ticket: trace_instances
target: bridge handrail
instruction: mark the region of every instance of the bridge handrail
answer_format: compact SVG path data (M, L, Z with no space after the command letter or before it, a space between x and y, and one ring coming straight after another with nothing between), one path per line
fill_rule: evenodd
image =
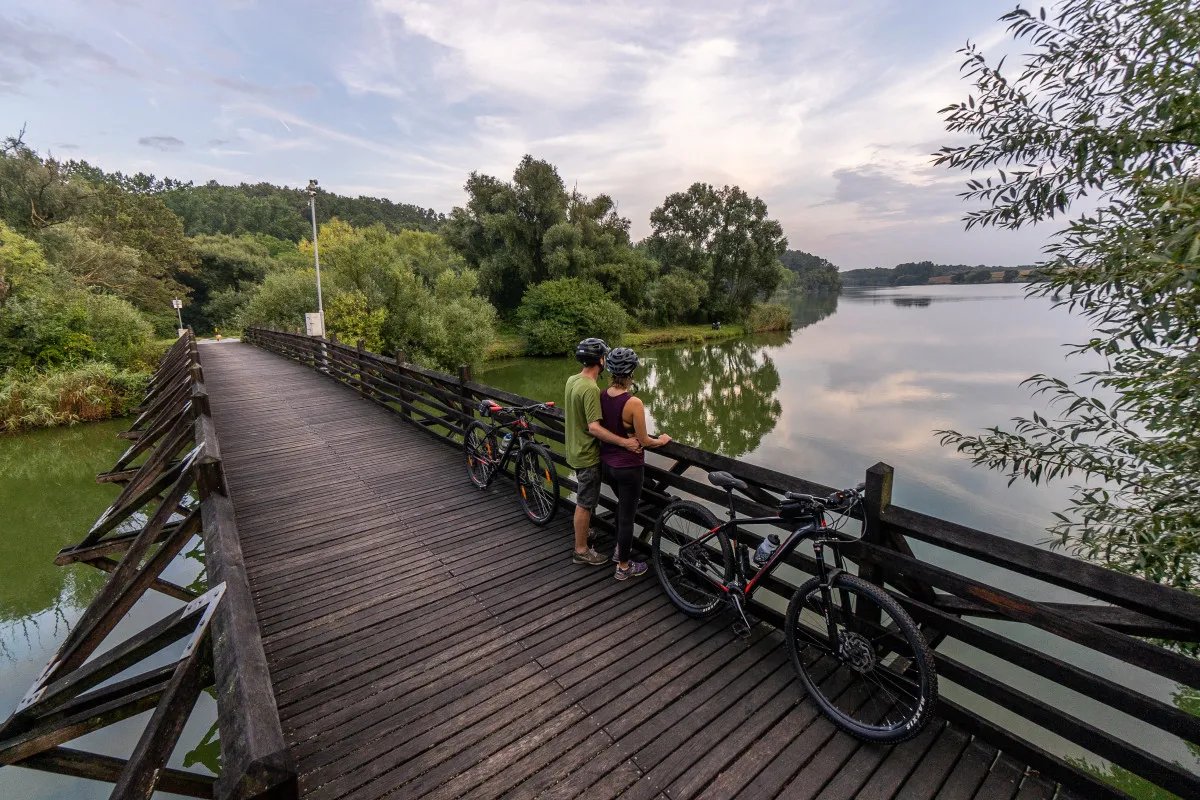
M122 485L121 492L79 544L60 550L56 564L86 563L112 573L12 716L0 726L0 766L10 764L116 783L113 797L148 797L156 790L217 799L298 796L295 762L284 741L229 498L195 338L189 330L167 350L150 382L134 423L119 436L133 442L111 470L96 477L98 482ZM217 778L165 767L201 690L216 685L222 772ZM61 747L60 743L150 709L154 711L128 760ZM135 603L151 588L187 605L98 655L94 654ZM164 580L160 575L196 534L203 538L209 591L203 594ZM184 638L188 643L178 661L105 686L104 682L137 666L143 659ZM123 552L120 562L108 556Z
M1183 796L1200 796L1200 776L1147 750L1134 728L1103 729L1073 715L1070 711L966 664L936 646L948 637L1193 744L1200 744L1200 717L1010 636L1005 629L987 628L964 618L999 619L1048 632L1095 652L1199 690L1200 661L1143 639L1148 638L1200 643L1200 597L1064 555L891 504L894 470L883 463L867 469L866 535L843 548L865 576L884 584L911 611L934 646L939 672L946 680L1157 785ZM457 445L481 398L526 405L534 400L472 381L469 367L452 376L408 363L402 351L390 358L339 342L262 328L251 328L243 333L247 342L301 362L357 390L364 397L401 416L437 437ZM636 520L648 529L665 503L681 492L711 503L724 503L725 494L689 471L726 470L749 484L749 489L735 500L740 512L753 515L768 512L786 490L825 495L832 487L674 442L648 457L644 498ZM1083 789L1089 797L1125 797L1112 785L960 703L944 698L939 710L945 717L1067 785ZM1085 602L1039 601L944 568L912 551L910 538L941 551L962 555L985 567L996 567L1080 594ZM563 412L555 407L536 414L538 434L562 443ZM787 599L795 587L774 576L764 586ZM807 575L814 571L811 558L794 552L789 563ZM769 606L758 606L759 615L779 623L782 617ZM611 511L616 502L603 496L600 504ZM574 490L574 481L564 477L563 485Z

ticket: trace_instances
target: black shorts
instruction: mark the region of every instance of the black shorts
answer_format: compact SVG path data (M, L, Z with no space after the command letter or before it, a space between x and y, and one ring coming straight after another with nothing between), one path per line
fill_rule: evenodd
M575 470L575 476L578 486L576 492L576 505L584 510L593 511L598 504L600 496L602 483L602 466L598 463L589 467Z

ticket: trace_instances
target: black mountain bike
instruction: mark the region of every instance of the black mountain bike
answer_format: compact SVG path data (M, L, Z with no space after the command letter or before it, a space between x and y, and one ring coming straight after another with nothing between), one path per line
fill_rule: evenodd
M484 417L498 420L493 426L476 419L468 425L464 438L464 448L468 475L477 488L486 489L498 473L504 470L515 451L516 465L515 474L521 508L534 524L545 525L553 519L558 507L559 483L554 463L548 450L536 441L527 418L530 413L554 407L552 402L521 407L504 407L487 400L480 402L479 411Z
M778 516L738 519L734 510L733 489L746 490L747 484L726 472L710 473L709 482L728 491L729 519L723 523L699 503L680 500L669 505L660 516L652 540L655 567L663 587L675 606L690 616L705 619L726 605L736 612L735 630L745 637L751 630L745 607L752 596L803 540L812 540L818 574L795 590L786 612L785 637L792 663L810 695L837 726L856 737L877 743L896 744L916 736L928 721L937 701L938 687L932 652L910 615L883 589L845 571L838 538L826 520L826 512L846 512L862 502L863 485L822 498L788 492ZM784 521L797 528L760 563L760 553L738 539L740 525L777 525ZM825 562L825 549L833 551L833 566Z

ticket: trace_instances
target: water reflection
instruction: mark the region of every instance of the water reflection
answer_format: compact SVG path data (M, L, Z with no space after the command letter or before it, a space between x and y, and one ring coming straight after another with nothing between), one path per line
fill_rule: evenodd
M732 457L741 456L758 448L764 436L773 430L783 409L776 395L780 382L779 373L768 351L769 344L780 345L789 341L786 333L773 336L730 341L694 348L645 351L639 396L645 401L655 429L691 445Z
M904 307L923 307L931 305L933 298L928 296L923 296L919 297L897 297L892 299L892 303L897 306Z

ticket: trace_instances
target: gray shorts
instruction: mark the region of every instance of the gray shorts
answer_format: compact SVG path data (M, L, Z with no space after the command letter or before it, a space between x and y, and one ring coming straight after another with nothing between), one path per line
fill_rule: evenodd
M598 463L589 467L575 470L575 476L578 486L576 493L576 505L584 510L593 511L598 504L601 492L602 478L602 465Z

